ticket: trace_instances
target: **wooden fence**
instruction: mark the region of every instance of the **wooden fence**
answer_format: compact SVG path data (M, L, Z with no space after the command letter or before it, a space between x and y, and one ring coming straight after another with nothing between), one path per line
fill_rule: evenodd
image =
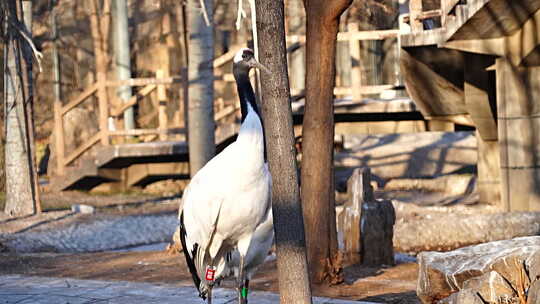
M119 81L104 80L105 77L98 77L98 81L86 89L76 97L65 104L60 100L54 101L54 124L57 173L62 176L65 171L65 167L70 165L87 151L99 143L110 146L112 137L155 135L157 139L163 141L169 139L171 134L177 135L186 133L184 128L172 128L168 122L166 108L167 104L166 87L174 83L179 83L183 85L183 90L187 90L187 85L185 77L179 76L165 77L164 71L157 70L154 78L135 78ZM67 155L65 149L63 119L66 114L94 95L98 98L99 131L89 138ZM159 128L151 129L109 130L109 119L118 120L126 110L135 105L157 89L158 109L153 112L152 120L157 115ZM378 40L398 37L399 30L358 31L358 25L352 25L350 32L340 32L337 37L338 41L349 41L351 61L356 63L360 62L360 54L359 41L364 40ZM334 91L336 95L352 95L354 100L360 100L364 94L376 94L386 90L394 88L394 85L385 85L365 86L361 85L361 68L359 64L352 64L351 79L352 87L336 87ZM235 82L232 73L224 73L222 67L233 59L240 46L234 46L226 53L214 59L215 82ZM238 113L240 107L235 100L227 101L219 99L216 107L215 120L218 122ZM142 87L127 101L122 102L107 97L106 91L107 87L117 87L119 86ZM299 35L291 35L286 38L289 45L288 52L293 52L305 45L305 36ZM292 90L292 95L303 93Z

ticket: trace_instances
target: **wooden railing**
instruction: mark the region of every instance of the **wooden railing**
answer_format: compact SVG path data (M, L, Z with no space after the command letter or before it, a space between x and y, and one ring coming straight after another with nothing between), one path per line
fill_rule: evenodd
M441 0L440 8L424 11L423 8L422 0L410 0L409 5L410 14L405 14L401 17L402 22L409 25L413 33L420 32L424 30L424 20L434 19L440 19L440 27L445 28L448 21L455 18L455 14L453 12L457 4L464 3L464 0Z
M94 83L77 96L64 105L58 99L54 104L54 126L57 163L57 171L59 175L63 175L66 168L87 151L100 142L104 145L110 145L110 137L153 135L160 140L167 140L171 134L185 134L185 128L170 127L167 116L166 107L167 103L166 86L176 83L182 83L185 91L187 87L186 80L179 76L165 77L164 71L158 70L154 78L136 78L118 81L103 81ZM392 89L395 85L383 85L365 86L361 84L360 50L359 41L364 40L378 40L397 37L399 30L358 31L358 26L353 24L350 31L338 33L338 41L349 41L352 65L351 78L352 87L336 87L334 91L336 95L352 95L354 100L360 100L365 94L377 94L385 90ZM63 119L66 114L94 95L98 98L98 108L100 115L99 131L85 141L66 156L65 149ZM104 119L118 120L125 112L157 89L158 109L150 114L146 119L154 119L157 115L158 127L154 129L111 130L105 127ZM233 59L234 55L242 47L234 46L226 53L214 59L215 82L234 82L232 73L224 73L222 67ZM142 87L129 100L121 102L116 100L111 103L103 92L108 87L117 87L120 86ZM238 114L239 106L235 100L228 101L218 98L216 102L216 110L214 118L218 122ZM286 38L289 45L288 52L294 52L305 45L305 36L299 35L291 35ZM303 93L292 89L292 95Z

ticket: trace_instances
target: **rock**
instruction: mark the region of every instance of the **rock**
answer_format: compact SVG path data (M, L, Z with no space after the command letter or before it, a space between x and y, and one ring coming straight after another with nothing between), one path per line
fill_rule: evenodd
M528 279L522 278L532 266L531 264L540 251L540 236L533 236L493 242L461 248L450 252L423 252L418 256L419 266L419 275L417 289L417 294L423 303L434 303L448 297L453 293L469 287L475 288L477 292L485 292L486 288L485 283L472 281L467 282L474 278L480 277L493 271L510 284L513 289L519 292L525 290ZM488 276L488 278L497 280L497 276ZM504 290L502 283L497 286Z
M348 189L349 197L347 202L343 206L337 220L338 226L338 234L341 236L346 259L350 263L354 263L361 262L367 265L394 265L393 238L393 228L395 221L395 212L392 203L386 200L376 200L373 195L369 169L364 168L362 169L356 169L348 182Z
M394 265L393 236L393 229L395 221L395 213L391 202L387 200L376 200L378 201L366 202L362 205L361 229L361 247L362 263L366 265Z
M465 246L518 237L538 235L540 228L540 212L513 212L511 213L479 214L444 214L444 216L409 220L401 220L396 223L393 242L395 251L411 253L432 250L439 251L451 250Z
M528 291L528 293L527 304L536 304L540 303L540 280L535 280L530 287Z
M438 304L485 304L485 302L479 297L477 293L469 289L465 289L461 291L462 292L452 294L452 295L438 302Z
M168 179L170 180L164 180L155 182L148 185L143 189L143 193L148 194L158 194L164 196L172 196L177 195L183 191L187 185L188 180L174 180Z
M71 206L71 208L72 212L76 213L89 214L93 214L95 211L95 207L89 205L79 204L75 204Z
M473 278L464 282L463 287L467 290L473 290L477 292L481 297L485 301L490 302L497 303L505 301L504 303L511 303L510 299L516 298L517 296L513 289L510 285L500 274L495 271L491 271L478 277Z

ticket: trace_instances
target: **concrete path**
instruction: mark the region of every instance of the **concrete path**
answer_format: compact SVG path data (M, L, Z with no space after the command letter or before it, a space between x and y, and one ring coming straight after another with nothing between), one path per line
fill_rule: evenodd
M15 275L0 276L0 303L35 304L92 304L97 303L101 304L110 303L142 304L159 303L190 304L204 304L205 302L198 298L195 288L177 285L173 285L110 281L83 280L66 278L35 277ZM214 304L237 304L234 290L218 288L214 290ZM263 304L279 303L279 295L268 292L252 292L249 297L250 303ZM346 301L323 298L314 298L314 304L343 304L347 303L364 304L371 304L367 302Z

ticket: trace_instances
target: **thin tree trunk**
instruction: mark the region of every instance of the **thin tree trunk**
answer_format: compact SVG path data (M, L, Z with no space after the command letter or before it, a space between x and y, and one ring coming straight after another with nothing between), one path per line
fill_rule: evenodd
M289 100L289 87L286 60L286 50L284 24L284 9L283 0L256 0L256 6L258 37L260 49L261 63L266 66L272 71L271 75L261 72L262 106L263 119L270 171L273 177L273 187L272 200L274 219L274 226L276 237L276 248L280 295L280 303L311 303L311 293L307 268L306 248L299 190L292 121L292 112Z
M353 0L326 1L320 0L304 0L307 18L306 58L306 101L303 125L303 149L301 177L302 183L302 199L308 248L308 260L310 267L310 275L313 283L321 283L325 281L334 284L342 281L341 262L337 246L337 236L335 218L333 155L334 123L333 116L333 91L335 75L335 58L337 33L339 28L339 17Z
M196 172L204 166L215 154L215 147L213 99L214 95L213 86L213 60L214 56L213 35L213 28L212 24L213 18L213 1L209 0L204 0L206 13L208 16L209 25L205 22L199 0L187 0L187 8L189 36L188 77L189 85L188 94L189 98L188 103L188 128L190 171L191 176L194 176Z
M91 0L86 4L89 6L91 31L93 43L96 73L96 80L98 83L98 87L97 94L99 106L99 127L101 134L101 144L105 146L109 145L110 141L108 133L109 107L107 90L105 84L107 80L108 54L108 39L110 16L110 0L103 0L103 6L100 10L100 1L96 0Z
M124 80L132 78L131 77L130 42L129 37L127 0L114 0L114 31L115 63L118 80ZM134 109L131 107L125 110L123 117L124 119L124 128L127 130L135 128ZM132 95L132 91L131 86L126 85L118 87L117 94L122 102L128 102Z
M301 47L289 55L290 65L291 68L290 75L291 88L300 93L305 87L305 47ZM289 0L287 4L288 8L288 14L287 18L288 26L288 34L302 35L305 34L305 15L302 0Z
M31 50L19 32L25 29L26 33L30 38L30 25L26 28L22 22L23 18L22 6L20 1L10 1L7 6L8 10L6 15L10 16L10 21L7 25L7 36L5 64L5 90L6 134L5 157L6 183L6 199L5 212L11 216L22 216L36 213L35 197L33 175L33 159L31 153L29 126L28 111L26 104L31 103L33 98L31 73L32 57ZM32 6L25 5L26 10ZM31 17L26 19L30 21Z

